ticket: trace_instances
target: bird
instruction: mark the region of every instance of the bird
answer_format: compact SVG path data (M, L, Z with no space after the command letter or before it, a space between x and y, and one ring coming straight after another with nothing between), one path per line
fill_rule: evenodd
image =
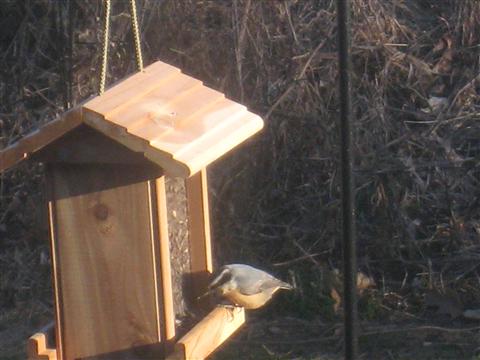
M261 307L267 303L278 290L283 289L292 290L293 286L274 277L266 272L245 264L229 264L223 266L208 287L208 291L203 295L214 293L226 299L235 306L242 307L246 309L256 309Z

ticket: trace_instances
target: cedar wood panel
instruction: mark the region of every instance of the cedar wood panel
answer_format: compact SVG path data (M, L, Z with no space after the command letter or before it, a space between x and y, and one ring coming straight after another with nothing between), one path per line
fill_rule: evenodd
M52 235L56 262L54 271L57 279L56 290L59 294L58 314L63 360L85 358L158 342L160 338L159 328L158 291L155 287L155 253L152 236L157 232L151 229L151 204L148 183L136 179L147 177L148 172L145 168L125 165L65 164L52 164L48 173L51 184ZM136 359L136 353L124 352L121 358Z

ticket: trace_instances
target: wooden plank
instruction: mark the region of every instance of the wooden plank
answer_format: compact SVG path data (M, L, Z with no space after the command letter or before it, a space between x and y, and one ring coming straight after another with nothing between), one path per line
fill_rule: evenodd
M54 296L55 328L56 349L58 350L57 357L61 360L63 359L63 329L62 316L60 311L61 307L61 301L62 297L60 285L60 270L58 264L57 254L58 254L56 226L55 207L55 202L53 201L54 195L54 176L52 168L48 163L45 168L46 192L46 197L48 201L49 233L50 231L50 249L52 269L52 287L54 292Z
M169 79L167 83L142 97L137 103L131 103L130 106L123 111L105 115L105 119L113 122L128 129L138 127L144 121L149 118L154 118L159 114L167 114L173 111L174 102L178 101L183 97L187 97L202 86L202 83L198 80L180 73L178 76Z
M115 352L115 359L137 359L136 353L127 349L158 343L160 339L157 325L160 320L156 305L154 273L149 205L148 184L144 180L152 171L139 166L113 165L84 165L52 164L53 186L56 244L55 251L57 266L59 305L63 359L67 360L79 358L106 358Z
M122 81L109 89L102 95L96 97L84 104L84 107L96 112L104 116L112 116L126 108L131 106L131 102L135 102L146 94L158 87L163 85L164 81L168 81L170 78L180 76L180 69L160 61L157 61L147 67L141 72L135 74Z
M28 360L57 360L57 353L56 349L52 349L47 347L46 334L42 332L38 332L33 335L27 340L27 354Z
M70 163L99 163L122 164L135 164L139 165L148 161L144 156L144 152L135 152L86 125L82 124L65 135L51 143L48 147L40 150L31 156L33 160L49 163L57 162Z
M165 171L174 176L187 177L190 175L190 171L187 165L173 159L171 154L157 148L150 146L149 142L139 137L129 134L126 129L103 119L102 117L86 109L84 111L83 121L88 125L135 152L143 152L145 157L154 163L162 167Z
M206 111L201 111L194 113L192 117L184 118L173 131L149 135L149 140L152 145L167 149L175 156L191 147L195 146L196 142L208 136L213 132L217 132L233 123L238 123L238 119L248 113L246 107L235 103L227 99L221 99L210 104L211 106L205 107Z
M175 347L175 352L171 355L167 357L168 360L189 359L199 360L204 359L214 351L240 327L245 323L245 310L242 308L230 308L218 306L204 318L200 322L178 341Z
M24 137L16 143L0 151L0 171L3 171L23 160L29 157L31 153L33 153L46 146L66 133L80 125L82 121L81 109L77 108L65 113L62 117L52 121L35 131Z
M263 124L262 120L258 117L255 118L252 114L246 112L243 117L236 118L229 122L225 121L221 126L200 137L193 141L178 152L174 153L174 159L182 163L188 164L191 173L194 174L202 168L218 159L229 151L249 138L253 134L257 132L262 128Z
M205 167L201 171L186 180L186 186L188 215L190 255L191 259L192 297L195 299L204 293L208 284L209 276L212 271L212 255L210 233L210 227L208 197L207 174Z
M217 121L212 121L207 124L203 121L199 121L205 116L208 116L213 111L219 107L217 106L225 101L224 97L219 93L212 91L206 91L210 89L204 87L199 89L199 95L193 94L187 98L182 98L181 101L175 103L175 110L161 112L144 121L141 126L134 129L129 128L129 132L152 142L167 137L175 141L170 141L169 148L172 153L179 149L193 140L216 125Z
M148 186L148 198L149 216L150 230L151 248L153 279L154 286L155 304L157 333L160 340L164 338L162 326L163 321L163 314L161 308L163 307L163 303L161 303L162 291L161 280L161 270L160 257L161 259L160 248L159 228L158 219L158 212L156 194L155 180L151 180L147 182Z
M163 311L163 323L164 335L161 341L168 342L173 340L175 336L175 315L173 302L171 264L170 259L170 245L168 233L167 210L167 206L165 186L165 177L160 177L155 181L156 191L157 207L159 230L161 279Z

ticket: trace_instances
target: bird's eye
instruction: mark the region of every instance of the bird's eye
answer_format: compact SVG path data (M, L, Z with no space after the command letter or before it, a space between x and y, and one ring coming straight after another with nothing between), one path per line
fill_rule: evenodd
M228 282L232 279L232 274L229 272L227 272L223 274L220 280L219 285L220 286Z

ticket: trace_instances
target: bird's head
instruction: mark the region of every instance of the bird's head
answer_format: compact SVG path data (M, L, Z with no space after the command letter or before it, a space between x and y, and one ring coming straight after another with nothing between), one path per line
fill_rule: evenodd
M225 266L221 268L219 273L210 284L208 288L210 291L214 291L221 295L223 295L234 289L236 285L235 280L233 276L232 271L229 266Z

